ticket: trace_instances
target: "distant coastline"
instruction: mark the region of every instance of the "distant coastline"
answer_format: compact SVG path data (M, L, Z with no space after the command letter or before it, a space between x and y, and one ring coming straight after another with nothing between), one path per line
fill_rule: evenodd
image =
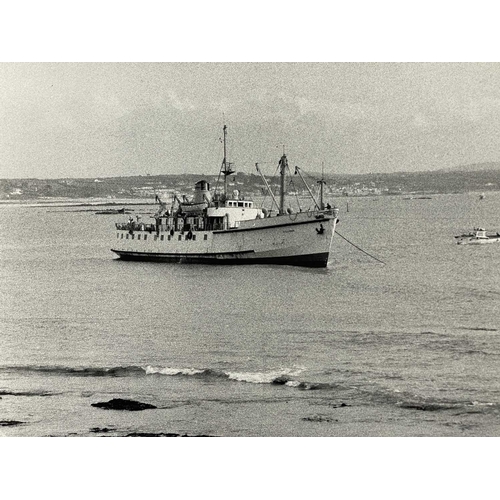
M182 175L155 175L124 177L39 179L0 179L0 201L9 202L33 200L76 199L89 200L87 199L109 200L109 204L124 204L117 200L149 200L157 194L163 194L166 198L178 192L189 193L198 180L205 179L214 187L217 182L217 176L200 174L184 174ZM368 196L403 195L422 196L436 194L500 191L500 164L494 164L481 164L447 170L416 172L378 173L343 175L325 175L327 196ZM260 176L256 174L237 173L230 178L229 187L238 190L248 196L259 196L263 194L265 186ZM287 188L288 194L300 196L307 194L304 186L298 177L292 176ZM277 178L266 176L271 186L277 186ZM318 173L308 179L320 178Z

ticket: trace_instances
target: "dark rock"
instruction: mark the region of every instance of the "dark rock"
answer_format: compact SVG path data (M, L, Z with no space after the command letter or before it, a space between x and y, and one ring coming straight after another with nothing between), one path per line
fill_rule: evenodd
M24 422L12 420L4 420L0 421L0 427L5 426L15 426L23 424Z
M283 385L285 384L290 380L286 377L284 376L280 376L272 380L272 384L279 385Z
M306 417L302 418L303 421L316 422L338 422L338 420L332 418L319 415L315 415L315 416Z
M413 409L423 411L436 411L453 409L456 407L449 405L434 403L425 403L419 404L421 403L403 403L398 406L407 409Z
M149 409L156 409L157 407L151 404L139 402L133 400L129 400L117 398L118 399L113 399L107 402L103 402L95 403L91 404L91 406L104 409L122 410L129 411L139 411Z
M326 384L317 383L301 382L298 386L299 389L304 390L317 390L322 389L326 387Z

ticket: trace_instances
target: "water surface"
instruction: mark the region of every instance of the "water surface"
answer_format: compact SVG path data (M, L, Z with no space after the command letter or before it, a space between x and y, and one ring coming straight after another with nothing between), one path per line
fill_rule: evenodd
M116 235L113 224L121 218L64 208L1 205L2 237L0 244L0 421L21 421L21 425L0 426L0 434L12 436L125 435L138 432L225 436L499 436L500 385L499 381L500 343L500 245L456 246L453 236L478 225L500 231L500 193L492 193L479 202L477 194L434 196L429 200L388 197L336 199L341 210L338 232L386 263L381 265L336 236L328 269L311 269L282 266L216 266L120 262L109 252ZM158 409L139 412L121 412L96 408L90 404L114 398L128 398L154 404Z

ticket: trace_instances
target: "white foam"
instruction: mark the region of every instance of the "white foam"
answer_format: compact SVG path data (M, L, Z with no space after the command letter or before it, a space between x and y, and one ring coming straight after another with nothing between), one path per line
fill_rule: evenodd
M271 383L276 379L280 377L288 377L298 375L304 368L296 368L292 369L286 369L274 370L267 372L223 372L230 380L259 384L267 384ZM143 367L147 375L159 374L171 376L180 375L195 375L204 373L207 370L194 368L178 368L154 366L150 365ZM301 382L287 381L286 384L294 387Z
M276 379L283 376L290 376L297 375L301 370L286 369L284 370L279 370L267 372L227 372L228 378L233 380L258 384L267 384L271 383Z
M152 374L156 374L169 375L171 376L176 375L194 375L203 373L205 371L200 369L192 368L182 368L160 367L155 367L149 365L145 367L145 371L147 375Z

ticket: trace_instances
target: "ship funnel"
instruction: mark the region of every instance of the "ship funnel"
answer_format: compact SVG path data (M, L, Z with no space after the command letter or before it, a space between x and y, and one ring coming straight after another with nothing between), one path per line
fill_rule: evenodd
M203 203L207 201L211 202L210 186L208 182L203 179L195 184L195 190L193 202L196 203Z

